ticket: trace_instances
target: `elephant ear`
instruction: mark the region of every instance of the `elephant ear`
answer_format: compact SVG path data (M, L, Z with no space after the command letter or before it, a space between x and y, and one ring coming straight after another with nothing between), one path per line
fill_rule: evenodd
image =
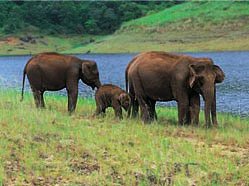
M88 62L83 62L82 65L82 72L84 75L89 74L90 69L89 66L90 66Z
M83 62L82 63L82 73L87 75L95 71L96 71L97 67L96 63L91 61L85 61Z
M224 78L225 78L225 74L224 73L220 67L216 65L213 65L213 69L216 75L215 83L219 83L223 82Z
M205 66L204 65L196 64L193 64L189 65L190 72L189 81L189 86L192 88L197 81L201 79L201 75L200 77L201 71L202 73L205 69Z

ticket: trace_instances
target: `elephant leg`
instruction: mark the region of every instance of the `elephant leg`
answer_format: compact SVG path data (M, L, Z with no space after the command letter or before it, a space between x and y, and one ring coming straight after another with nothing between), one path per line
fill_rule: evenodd
M44 108L45 108L44 96L44 92L42 92L41 95L41 107Z
M137 117L139 109L139 104L137 99L135 99L133 103L132 109L133 107L132 112L132 116L133 118Z
M189 102L189 106L186 112L184 123L185 124L189 125L191 122L191 105ZM191 100L191 97L190 98Z
M98 106L97 105L95 114L96 116L100 115L104 115L105 114L105 110L106 110L104 107Z
M115 113L115 117L121 119L123 119L122 112L122 108L119 102L118 101L114 101L112 106L113 106L114 111Z
M36 107L39 108L40 108L44 107L43 92L39 91L41 90L32 89L34 99Z
M150 123L152 121L150 115L150 110L151 110L149 102L144 99L145 98L139 97L138 98L138 102L140 106L141 110L141 116L144 123Z
M134 113L134 108L135 96L130 94L129 94L131 99L130 107L129 107L127 115L127 118L134 117L133 111Z
M191 115L190 108L191 110L190 105L189 107L186 114L184 122L184 124L189 125L191 122Z
M130 114L132 118L135 118L137 116L138 110L138 105L139 107L137 99L135 99L135 96L130 96L131 98L131 107L128 111L128 119L130 116Z
M33 95L36 107L39 108L40 106L39 101L40 103L39 99L39 95L38 91L33 91Z
M131 100L131 110L130 108L128 112L128 116L129 118L132 111L132 118L138 117L137 116L139 107L138 102L135 96L135 93L134 88L132 83L130 83L129 86L129 93Z
M73 91L68 91L68 110L70 113L74 112L74 111L76 107L78 94L78 90L71 90Z
M187 99L183 99L182 101L178 101L178 123L179 125L183 125L189 108L188 109L189 105Z
M95 98L96 110L94 114L96 116L101 114L102 112L102 107L103 109L102 105L103 106L101 102L101 99L100 99L96 97Z
M196 93L192 95L190 99L190 110L189 108L190 118L191 124L199 125L197 124L199 124L199 120L200 106L200 95L197 93Z
M149 105L150 109L150 114L151 120L155 120L153 119L157 120L157 116L155 108L156 101L152 100L150 100L150 107Z
M73 82L75 83L69 84L71 85L67 87L68 99L68 112L70 113L74 112L75 108L76 108L78 93L78 82Z
M95 115L100 115L102 112L102 110L100 106L97 106L96 108Z

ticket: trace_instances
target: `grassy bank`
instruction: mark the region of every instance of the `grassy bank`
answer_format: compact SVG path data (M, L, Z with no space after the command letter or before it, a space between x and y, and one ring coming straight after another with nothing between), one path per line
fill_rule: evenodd
M214 34L207 31L203 31L201 36L201 31L196 31L176 32L172 31L165 33L155 33L151 34L145 33L127 33L115 34L111 36L107 36L103 38L97 42L82 46L77 47L62 52L65 52L63 53L76 54L89 52L94 53L134 53L148 51L156 51L179 52L197 52L220 51L245 51L249 50L249 37L243 33L231 33L227 36L223 36L219 34L214 35Z
M95 41L97 39L102 37L103 36L79 35L48 35L39 33L35 33L29 32L31 33L21 33L9 35L0 34L0 56L7 55L33 55L42 52L61 52L73 49L73 48L77 48L83 45L86 45L90 43Z
M23 44L16 36L7 37L12 41L10 42L0 41L0 56L13 55L32 55L43 52L56 52L68 54L100 53L136 53L146 51L156 51L179 52L191 52L214 51L244 51L249 50L249 38L247 33L238 31L239 32L230 33L225 36L218 33L214 34L213 32L205 31L187 31L179 33L180 32L169 31L171 32L153 33L140 32L130 33L121 33L108 36L88 36L84 38L83 36L69 36L65 37L61 36L43 36L36 44L28 43Z
M46 109L39 110L35 109L31 94L25 94L24 101L19 103L20 93L13 91L0 91L0 124L1 128L0 135L0 183L7 185L107 185L168 185L246 185L249 181L249 164L248 160L249 152L249 125L248 120L224 114L219 114L219 129L207 129L203 127L177 127L176 122L177 114L175 108L157 108L159 120L151 125L143 125L140 120L125 120L119 121L113 118L113 111L109 109L106 118L92 118L95 108L94 99L79 99L76 112L72 116L68 116L66 109L67 100L65 96L46 95ZM203 116L200 122L203 123Z

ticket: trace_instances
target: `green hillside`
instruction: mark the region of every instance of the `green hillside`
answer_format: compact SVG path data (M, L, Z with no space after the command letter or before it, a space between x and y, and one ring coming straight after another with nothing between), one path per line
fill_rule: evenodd
M79 47L67 52L82 52L86 51L99 52L136 52L152 50L158 50L182 52L183 51L208 51L241 50L249 50L249 40L248 36L249 30L249 2L189 2L173 6L155 14L151 15L124 23L118 31L113 35L105 38L95 43L91 43L90 45Z
M184 21L185 24L194 21L200 24L203 24L204 28L206 24L217 24L224 23L224 21L242 20L248 18L249 14L249 2L226 2L190 2L178 5L155 14L138 19L123 24L123 29L138 26L152 27L159 26L164 27L171 23L175 23Z

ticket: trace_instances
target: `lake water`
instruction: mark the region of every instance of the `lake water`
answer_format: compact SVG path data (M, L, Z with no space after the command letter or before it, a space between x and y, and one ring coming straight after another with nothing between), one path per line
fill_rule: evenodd
M227 112L240 115L241 116L249 116L249 51L245 51L241 52L223 52L189 53L188 54L197 57L208 57L212 58L214 62L222 68L226 75L225 81L221 84L217 84L217 110L220 112ZM125 69L130 60L136 55L134 54L86 54L82 55L76 55L80 58L93 60L97 62L100 74L101 83L110 83L118 85L123 88L125 87L125 74L124 76ZM0 57L0 89L11 88L21 90L22 82L22 75L23 69L26 63L32 56L12 56L8 57ZM79 95L85 97L92 97L95 92L81 82L79 84ZM26 79L25 91L30 91L28 80ZM176 106L175 102L162 103L168 106ZM65 90L58 91L59 94L66 94Z

